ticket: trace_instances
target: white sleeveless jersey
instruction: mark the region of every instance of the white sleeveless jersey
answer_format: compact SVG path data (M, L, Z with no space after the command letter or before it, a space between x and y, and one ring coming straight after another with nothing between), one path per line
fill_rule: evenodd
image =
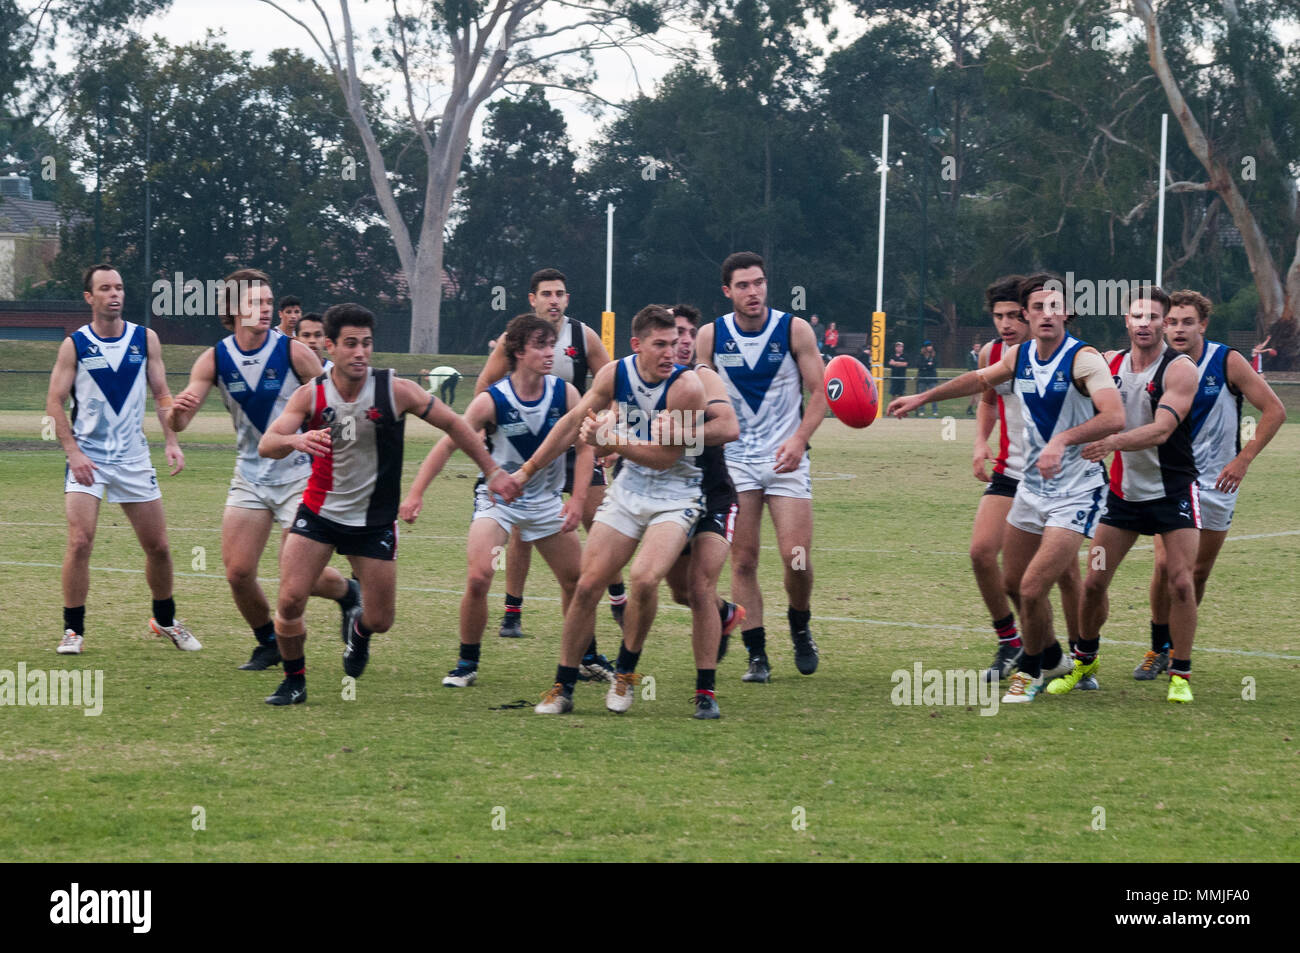
M1196 481L1197 473L1193 457L1189 415L1179 423L1165 441L1159 445L1117 454L1112 465L1110 489L1120 499L1137 502L1157 500L1180 494ZM1167 346L1161 355L1141 371L1133 370L1131 350L1121 351L1113 356L1109 367L1118 385L1126 416L1125 430L1132 430L1152 423L1164 389L1164 375L1173 361L1190 360Z
M134 464L149 460L149 447L143 428L147 379L147 332L144 327L126 321L122 336L111 339L98 338L89 323L72 334L77 359L72 398L72 432L80 449L96 464Z
M725 445L726 460L750 463L766 463L774 460L776 451L798 428L802 415L802 378L790 348L792 315L769 309L767 321L759 331L749 333L738 329L733 312L715 320L712 360L725 383L740 424L740 438Z
M1072 378L1074 359L1087 344L1068 334L1045 362L1038 359L1036 341L1030 338L1019 346L1016 361L1015 390L1021 401L1025 443L1025 456L1021 486L1033 493L1050 498L1081 496L1105 484L1107 476L1103 464L1083 459L1081 445L1072 445L1065 449L1057 477L1045 481L1036 465L1042 451L1052 438L1091 419L1096 413L1092 400L1080 391Z
M999 442L994 471L1010 479L1018 480L1022 479L1024 467L1024 414L1022 404L1013 379L996 386L999 427ZM1004 357L1004 345L1001 339L994 341L990 352L989 367L994 365Z
M545 375L542 395L534 401L526 402L518 397L508 377L498 382L487 390L494 402L496 419L495 430L492 436L490 452L496 464L512 474L532 456L567 410L566 382L553 375ZM560 497L565 480L565 455L561 454L529 480L523 493L512 505L526 506L544 503L549 504Z
M1232 349L1221 343L1206 341L1198 366L1198 386L1189 417L1195 462L1202 484L1211 488L1222 470L1241 451L1240 426L1242 394L1232 388L1227 379L1227 360Z
M618 360L615 375L615 409L621 426L625 426L629 434L643 440L650 439L651 424L660 411L665 410L667 394L672 384L687 368L677 364L669 377L655 384L648 383L640 375L636 367L636 354ZM656 470L624 458L617 480L624 489L645 496L671 501L697 496L702 493L702 474L698 456L684 455L668 470Z
M395 415L391 370L370 368L362 389L354 401L344 402L329 373L315 379L315 392L309 429L330 428L331 452L312 459L312 468L302 503L319 516L349 527L381 527L395 522L399 505L405 418Z
M251 351L244 351L237 346L233 333L214 346L214 360L218 384L224 404L231 415L237 438L236 473L253 485L281 486L305 480L311 469L311 459L307 454L295 452L279 460L259 456L258 445L267 428L283 411L289 399L300 384L291 362L291 340L276 329L271 329L261 347Z

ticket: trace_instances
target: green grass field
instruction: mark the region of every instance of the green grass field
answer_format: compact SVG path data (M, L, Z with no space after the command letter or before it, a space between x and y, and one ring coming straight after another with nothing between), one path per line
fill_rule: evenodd
M1130 675L1146 644L1150 547L1133 552L1115 580L1097 693L1050 697L981 717L979 707L904 707L891 703L895 670L984 668L994 644L967 562L968 533L980 490L968 471L973 422L932 420L880 421L861 433L829 420L815 438L814 632L823 652L821 670L804 678L793 668L770 524L762 569L775 677L770 685L742 685L743 659L735 651L719 667L719 723L689 718L693 678L687 612L665 603L641 661L656 690L622 717L606 712L598 688L580 683L574 716L541 718L526 710L489 710L517 699L536 700L554 674L560 621L556 587L538 558L529 584L523 641L486 637L479 685L456 691L438 685L454 661L472 471L462 456L431 487L422 519L401 537L397 625L376 641L354 701L342 699L337 609L316 599L308 612L309 704L286 710L263 705L279 674L236 671L253 644L230 599L220 563L219 519L233 460L233 435L223 413L204 413L186 436L187 471L169 479L155 443L176 565L178 610L205 646L191 655L146 635L149 604L141 554L119 508L104 506L94 557L84 656L59 657L63 454L41 436L39 398L0 412L0 557L9 623L0 634L0 670L84 668L104 671L103 714L88 718L76 707L0 708L0 858L7 860L907 860L1274 861L1300 858L1295 780L1300 764L1295 682L1300 675L1300 517L1292 507L1300 458L1300 428L1289 424L1252 467L1201 616L1192 706L1168 705L1165 681L1137 684ZM408 423L407 483L435 436L430 427ZM617 631L603 605L597 621L603 652L617 649ZM266 587L275 598L275 546L261 564ZM503 579L490 602L495 623Z

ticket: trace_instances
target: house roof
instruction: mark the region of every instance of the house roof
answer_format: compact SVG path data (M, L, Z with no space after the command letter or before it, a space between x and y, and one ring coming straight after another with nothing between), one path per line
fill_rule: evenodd
M60 224L60 217L54 202L45 200L25 199L7 196L0 198L0 232L27 233L44 230L56 235Z

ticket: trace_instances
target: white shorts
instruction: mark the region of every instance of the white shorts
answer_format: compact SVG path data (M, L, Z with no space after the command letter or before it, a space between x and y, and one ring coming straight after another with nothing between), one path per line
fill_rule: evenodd
M737 493L761 489L767 496L780 496L807 499L812 499L809 455L805 454L796 470L780 474L774 470L774 460L760 462L727 460L726 465Z
M594 521L606 524L626 536L639 540L649 526L665 522L680 526L684 536L688 536L704 509L704 496L702 491L691 497L672 500L650 497L626 490L617 478L605 493L603 501L595 513Z
M492 519L508 533L518 528L522 542L531 542L558 534L563 530L563 499L557 494L550 503L523 506L503 503L498 498L494 500L484 485L475 488L474 509L471 522L483 519Z
M1224 532L1229 529L1233 517L1238 494L1220 491L1211 487L1202 486L1199 490L1199 506L1202 530Z
M286 484L271 486L252 485L237 472L233 475L225 506L257 510L269 510L278 524L284 529L291 528L302 495L307 483L306 479Z
M148 458L139 462L126 464L107 464L95 462L97 468L93 472L94 483L91 487L80 484L67 468L65 478L65 493L75 492L88 494L110 503L139 503L155 501L162 497L156 478L156 472Z
M1103 511L1107 488L1103 485L1075 496L1063 497L1046 497L1027 490L1023 482L1016 489L1014 501L1007 517L1007 522L1018 529L1041 536L1047 527L1061 527L1080 534L1089 539L1093 538L1098 520Z

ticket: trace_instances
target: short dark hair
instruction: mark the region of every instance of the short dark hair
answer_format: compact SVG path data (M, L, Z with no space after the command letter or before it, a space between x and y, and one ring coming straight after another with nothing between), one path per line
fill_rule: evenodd
M1024 276L1013 274L996 279L985 290L985 304L988 311L992 314L995 304L1003 302L1012 302L1020 304L1019 290L1021 283L1025 280Z
M1190 306L1195 308L1198 314L1198 319L1203 322L1209 319L1212 309L1212 302L1204 295L1196 291L1188 289L1174 291L1170 296L1170 309L1175 306Z
M1136 297L1139 299L1147 299L1161 304L1163 309L1163 315L1167 316L1172 306L1172 301L1171 297L1164 289L1157 285L1144 282L1141 286L1141 291Z
M291 295L286 295L279 300L277 307L278 310L283 310L289 307L294 306L302 307L302 302L298 297Z
M724 260L722 267L722 279L723 285L729 287L734 271L752 267L758 267L763 270L764 277L766 277L766 271L764 259L755 252L734 252Z
M1022 309L1028 309L1028 299L1031 294L1043 290L1050 283L1054 284L1058 290L1063 290L1065 284L1057 275L1047 272L1038 272L1024 278L1019 282L1017 296L1019 302ZM1066 301L1066 310L1068 315L1070 302Z
M318 313L314 312L310 312L303 315L298 321L295 330L300 329L304 322L314 322L321 323L323 328L323 317Z
M327 309L323 316L323 322L325 334L330 341L337 343L340 334L343 327L348 326L367 328L373 332L375 325L375 319L373 313L359 304L349 302L335 305Z
M510 370L513 372L517 366L517 352L524 351L536 333L543 333L545 343L553 343L557 335L555 329L549 321L530 312L518 315L509 322L503 335L502 343Z
M557 269L553 268L543 268L533 274L530 280L529 294L535 294L540 283L544 281L559 281L564 283L567 291L567 279L565 275Z
M655 330L675 330L676 326L673 314L665 305L652 304L644 307L634 316L631 329L633 337L640 338Z
M222 289L224 308L220 316L221 323L228 330L235 330L235 317L239 311L242 286L271 285L271 280L265 272L251 268L241 268L224 277Z
M688 304L682 303L672 305L671 312L673 315L683 317L690 321L692 325L698 328L700 324L702 316L700 310Z
M95 273L102 270L117 271L114 265L103 263L98 263L89 267L85 272L83 278L83 284L85 292L91 292L93 288L92 280Z

